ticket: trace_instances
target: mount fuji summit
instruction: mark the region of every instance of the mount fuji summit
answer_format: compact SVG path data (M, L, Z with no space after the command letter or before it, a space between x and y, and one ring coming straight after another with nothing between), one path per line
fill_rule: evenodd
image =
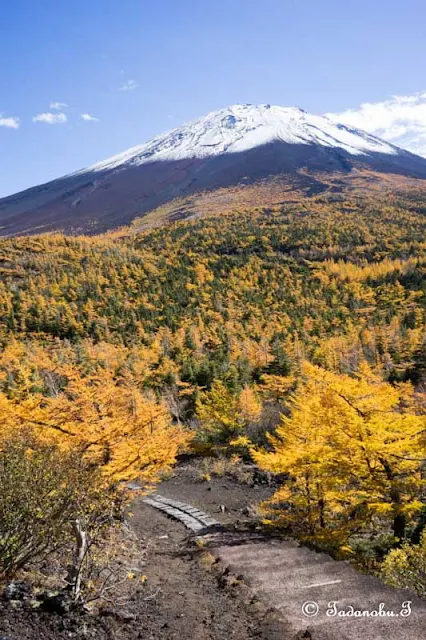
M148 142L77 172L0 200L0 235L40 233L58 230L68 233L97 233L121 226L172 200L218 189L245 185L280 177L316 182L315 175L336 174L348 175L356 169L426 179L426 159L392 145L363 131L332 122L327 117L309 114L300 109L268 105L235 105L207 115L152 139Z

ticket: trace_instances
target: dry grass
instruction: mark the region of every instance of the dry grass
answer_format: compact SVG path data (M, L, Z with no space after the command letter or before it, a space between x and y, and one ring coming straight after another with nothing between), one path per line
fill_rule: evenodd
M250 484L253 482L254 472L252 465L248 465L243 462L240 457L236 456L229 457L223 456L213 457L204 458L194 470L195 476L198 481L209 481L213 477L223 477L227 476L233 478L238 484Z

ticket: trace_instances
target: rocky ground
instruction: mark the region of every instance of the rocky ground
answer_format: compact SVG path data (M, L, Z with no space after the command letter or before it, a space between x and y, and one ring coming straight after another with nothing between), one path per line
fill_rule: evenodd
M130 526L124 547L120 546L120 560L126 571L132 561L140 579L124 580L121 593L100 602L96 611L69 611L62 601L43 599L35 609L31 604L36 596L28 590L28 584L9 586L0 601L0 640L60 640L85 638L99 640L255 640L359 640L381 640L388 637L394 640L423 640L426 617L426 603L407 591L387 588L376 578L356 572L348 563L335 561L324 553L317 553L265 530L260 526L257 505L271 495L275 487L268 477L257 475L253 468L210 460L192 460L181 464L157 489L157 496L168 504L192 505L214 517L219 522L198 536L191 533L182 524L151 505L144 503L136 491L128 518ZM328 617L329 602L337 602L342 612L378 610L382 603L388 612L396 612L396 617ZM405 601L410 601L410 616L403 615ZM306 613L305 605L317 607L314 614Z
M172 476L162 482L158 490L161 495L193 505L206 512L225 525L238 524L250 521L256 521L260 503L270 497L276 488L266 475L261 473L252 466L239 464L232 465L221 460L195 460L180 465L175 470Z
M280 620L252 597L248 588L233 576L224 575L221 568L206 551L193 540L183 526L137 500L132 510L131 524L141 541L144 551L141 566L147 580L134 588L130 585L127 599L119 605L115 602L104 602L96 615L82 611L54 612L31 608L29 598L24 595L0 601L0 640L62 640L76 638L135 640L165 640L189 638L193 640L252 640L282 640L286 637ZM252 517L254 504L271 493L271 487L245 475L238 481L233 475L211 476L196 465L188 464L177 470L176 474L161 485L161 492L199 506L225 524L246 521Z

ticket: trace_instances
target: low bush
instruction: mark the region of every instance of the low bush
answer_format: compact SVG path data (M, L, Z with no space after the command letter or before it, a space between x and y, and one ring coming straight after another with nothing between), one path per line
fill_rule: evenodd
M63 451L54 444L42 442L29 430L18 430L2 441L0 448L0 576L8 578L30 563L42 562L51 554L61 549L71 549L72 567L68 568L71 589L76 586L72 583L80 572L76 562L76 532L87 536L103 527L112 518L114 501L101 487L99 472L82 460L81 450Z
M426 535L424 532L418 545L406 543L399 548L391 550L384 559L381 569L381 573L382 577L387 584L393 587L410 589L416 592L419 596L426 597Z

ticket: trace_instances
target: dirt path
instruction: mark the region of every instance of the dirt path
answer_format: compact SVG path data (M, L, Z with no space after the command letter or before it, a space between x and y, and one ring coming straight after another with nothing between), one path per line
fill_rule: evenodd
M140 616L141 629L150 629L142 637L147 640L170 640L175 638L197 640L253 640L285 640L284 628L274 615L250 603L248 593L237 584L233 587L200 559L203 553L192 544L188 544L188 533L182 524L175 522L153 508L138 501L133 509L132 526L147 544L146 573L149 577L150 592L158 594Z
M121 608L115 603L106 603L100 615L73 613L61 615L10 605L0 601L0 640L79 640L84 639L107 640L287 640L285 630L273 612L269 612L261 605L250 602L251 596L248 590L242 585L226 579L210 562L211 557L189 539L188 532L183 525L137 500L133 507L132 527L141 539L144 552L141 568L148 579L144 584L135 588L134 594Z
M426 602L408 591L391 589L372 576L357 573L348 563L334 561L330 556L301 547L295 541L269 540L247 540L243 543L231 538L212 541L212 552L231 572L239 574L265 602L279 611L294 633L299 632L315 640L424 640L426 636Z
M180 471L157 489L160 495L196 506L198 510L186 511L191 517L200 518L199 509L212 516L223 526L214 525L198 545L195 540L196 535L162 512L136 498L131 523L144 548L141 568L148 580L136 587L132 596L121 609L114 603L105 606L100 615L76 614L58 615L0 603L0 640L79 640L83 638L98 640L285 640L422 640L426 637L426 604L407 592L388 589L374 578L357 573L345 563L335 562L328 556L299 547L295 542L269 538L257 530L240 528L240 521L250 519L247 509L270 494L271 488L266 486L238 484L226 477L215 478L208 482L195 482L189 470ZM339 610L378 610L383 601L384 610L399 613L398 617L363 618L326 616L330 601L337 601ZM410 617L400 616L402 602L412 600ZM303 614L302 605L310 602L307 612L317 614L309 617Z
M424 640L426 624L426 602L407 591L388 588L376 578L356 572L348 563L334 561L330 556L301 547L294 541L268 538L257 532L240 531L234 527L202 526L209 521L208 515L183 502L165 498L160 494L149 499L150 506L178 519L202 538L204 545L231 575L239 576L252 587L252 592L262 600L265 606L271 606L281 613L284 624L282 638L310 638L318 640L380 640L390 638L394 640ZM187 522L189 513L191 520Z
M223 524L234 524L251 519L256 505L271 496L276 488L265 483L257 482L241 482L227 474L219 477L213 476L207 481L200 480L201 471L195 467L193 462L176 468L172 477L161 483L157 490L163 496L191 504L206 512Z

